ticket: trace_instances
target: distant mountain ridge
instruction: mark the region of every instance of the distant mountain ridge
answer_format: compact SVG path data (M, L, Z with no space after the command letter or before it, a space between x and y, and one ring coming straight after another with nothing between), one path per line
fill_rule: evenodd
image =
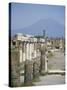
M64 31L65 27L56 21L50 18L48 19L42 19L29 26L18 30L14 30L14 32L12 29L12 35L16 34L17 33L21 33L33 35L43 35L43 30L47 31L46 32L46 35L49 37L64 37L65 29Z

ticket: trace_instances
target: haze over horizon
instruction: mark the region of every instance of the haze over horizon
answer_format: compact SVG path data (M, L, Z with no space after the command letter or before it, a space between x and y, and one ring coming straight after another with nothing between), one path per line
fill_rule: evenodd
M64 38L65 28L65 8L64 6L50 5L35 4L31 4L17 3L11 3L11 34L13 35L17 33L21 33L35 35L42 35L44 29L45 29L48 36L57 37L61 37L63 36Z

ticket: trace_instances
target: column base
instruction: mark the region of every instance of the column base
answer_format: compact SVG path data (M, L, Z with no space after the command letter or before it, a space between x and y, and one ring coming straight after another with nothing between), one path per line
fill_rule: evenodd
M30 82L26 82L22 85L25 86L33 86L33 82L32 81Z
M39 73L42 75L47 75L48 73L48 71L43 70Z

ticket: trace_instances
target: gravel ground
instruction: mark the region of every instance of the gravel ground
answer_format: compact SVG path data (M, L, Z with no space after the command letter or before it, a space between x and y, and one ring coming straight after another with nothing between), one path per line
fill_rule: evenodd
M38 82L35 82L35 85L39 86L42 85L54 85L61 84L65 84L65 76L59 75L48 75L44 76L41 76L40 79L42 81Z
M65 70L65 58L64 53L60 52L55 52L54 55L54 57L50 58L48 61L48 69L53 70ZM61 76L63 75L47 75L45 76L40 76L40 80L42 81L38 82L35 82L35 85L51 85L64 84L65 82L65 75Z
M55 56L49 59L48 60L48 69L54 69L57 70L55 69L65 70L65 58L64 53L60 52L55 52L54 55Z
M45 85L52 85L65 84L65 76L63 75L47 75L45 76L41 76L39 77L40 81L38 82L34 82L35 87L36 86ZM22 75L20 79L21 83L25 82L24 81L24 77Z
M65 84L65 75L54 75L56 74L52 75L40 76L40 81L39 82L35 82L33 83L37 86L40 85L38 86L43 85L54 85L61 84ZM60 52L55 52L55 53L54 57L50 58L48 61L48 69L52 70L56 69L55 70L59 69L60 70L65 70L65 58L64 53ZM22 82L24 82L24 77L22 75L20 78L21 83Z

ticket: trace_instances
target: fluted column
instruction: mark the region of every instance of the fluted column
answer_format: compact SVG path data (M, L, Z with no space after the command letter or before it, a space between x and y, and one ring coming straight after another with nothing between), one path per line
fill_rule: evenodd
M27 55L26 53L27 57L27 60L29 60L29 43L27 43L27 44L26 48L27 46L26 50L27 52L26 51Z
M45 57L45 72L49 71L48 70L48 65L47 67L48 63L48 59L46 54Z
M36 59L37 55L36 48L36 44L34 42L34 56Z
M20 63L22 63L23 59L23 51L22 44L21 42L19 49L19 53Z
M29 44L30 46L29 47L29 51L30 55L29 53L30 57L29 56L30 60L32 59L31 54L31 44Z
M26 51L27 46L26 48L26 42L24 42L23 45L23 60L24 62L27 58Z

